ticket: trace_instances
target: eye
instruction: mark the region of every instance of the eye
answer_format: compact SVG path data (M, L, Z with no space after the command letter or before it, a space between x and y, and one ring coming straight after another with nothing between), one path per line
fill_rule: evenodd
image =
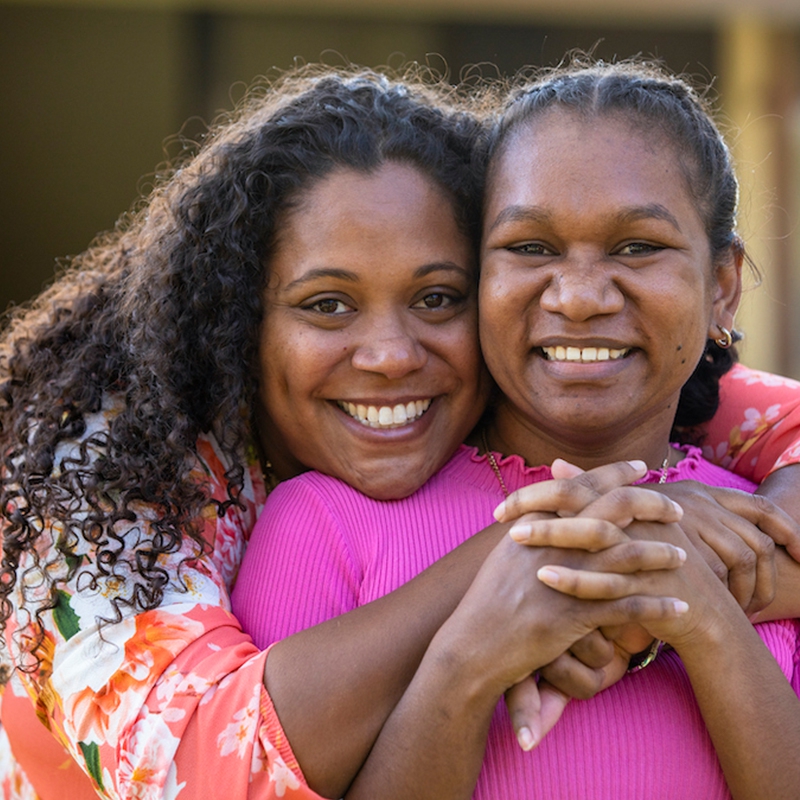
M626 256L635 256L650 255L665 249L663 246L656 245L645 242L631 242L617 249L616 254Z
M539 256L553 255L555 253L551 248L540 242L527 242L524 243L507 247L508 250L514 253L518 253L522 255Z
M453 298L442 292L436 292L427 295L412 305L413 308L434 309L438 309L449 306L453 301Z
M333 298L324 298L311 304L304 306L305 309L311 310L324 315L333 316L342 314L355 310L343 301Z
M425 295L411 305L412 309L427 311L454 311L465 302L465 295L459 292L453 291L434 291Z

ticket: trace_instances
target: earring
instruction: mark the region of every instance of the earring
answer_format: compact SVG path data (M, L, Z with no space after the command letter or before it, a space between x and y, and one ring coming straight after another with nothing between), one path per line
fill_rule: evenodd
M720 338L715 339L716 344L722 349L728 349L734 344L734 334L726 328L722 326L718 326L721 333Z

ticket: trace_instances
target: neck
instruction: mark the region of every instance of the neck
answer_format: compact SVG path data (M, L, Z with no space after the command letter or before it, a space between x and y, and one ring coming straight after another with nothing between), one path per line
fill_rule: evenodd
M486 439L491 449L504 455L516 454L522 457L528 466L549 465L557 458L563 459L585 470L613 462L627 460L643 460L650 469L661 469L668 454L673 464L675 452L669 448L669 435L672 424L671 418L653 419L647 424L625 432L607 430L587 431L568 431L546 430L537 427L511 407L500 405L494 417L487 425Z

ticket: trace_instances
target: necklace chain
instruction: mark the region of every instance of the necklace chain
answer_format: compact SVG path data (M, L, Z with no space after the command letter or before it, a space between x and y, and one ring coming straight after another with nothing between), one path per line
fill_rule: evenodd
M668 443L668 448L667 453L661 465L660 471L661 473L658 482L659 485L662 485L666 483L670 457L672 448Z
M505 498L509 496L510 492L508 490L500 470L499 465L493 453L488 444L486 431L485 427L481 433L482 444L490 465L498 481Z
M503 493L504 497L508 497L510 493L505 483L498 463L493 453L488 444L486 429L484 428L481 433L481 441L490 466L496 477ZM672 446L668 445L667 453L661 464L660 470L659 485L666 483Z

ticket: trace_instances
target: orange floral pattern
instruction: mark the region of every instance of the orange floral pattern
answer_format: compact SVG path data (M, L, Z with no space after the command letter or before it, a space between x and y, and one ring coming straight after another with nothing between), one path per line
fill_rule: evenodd
M230 613L229 594L252 526L265 501L265 489L257 462L249 464L240 508L231 507L221 519L212 505L202 517L205 536L214 549L208 556L185 563L189 550L162 558L160 565L176 577L181 561L180 578L167 588L160 608L130 616L112 625L98 626L97 619L109 615L109 601L119 586L113 582L89 586L77 579L61 590L57 607L43 615L41 629L25 609L40 596L44 581L36 570L27 570L13 599L16 610L5 629L7 646L3 661L26 665L26 646L37 633L45 634L38 668L17 670L5 689L4 701L29 702L36 712L26 729L4 717L8 730L0 729L0 797L24 800L63 795L69 786L70 796L147 800L159 798L318 798L305 783L262 683L266 653L257 650ZM217 500L226 498L225 462L212 437L199 439L197 475L207 482L210 495ZM142 507L139 521L120 536L141 537L153 511ZM112 403L87 426L87 436L106 425L116 411ZM54 739L61 745L48 760L36 743ZM63 767L73 761L83 770L70 780ZM54 526L41 537L50 541L58 534ZM21 758L26 747L37 755L34 760Z

